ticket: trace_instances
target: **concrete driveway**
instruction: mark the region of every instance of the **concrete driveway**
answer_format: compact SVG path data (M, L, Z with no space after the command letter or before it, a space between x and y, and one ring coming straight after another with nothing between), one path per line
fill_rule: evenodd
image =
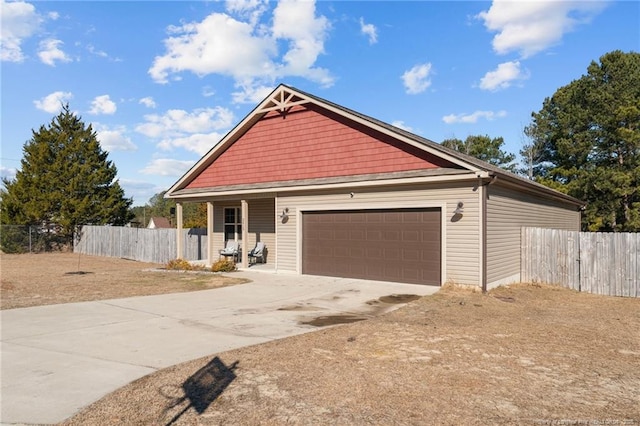
M18 423L43 424L60 422L110 392L138 378L163 368L193 359L232 349L261 343L319 329L300 322L321 316L348 313L374 315L398 305L384 305L375 309L366 302L391 294L429 295L438 291L436 287L323 277L275 274L260 272L240 272L235 275L250 278L252 283L218 289L196 292L47 306L0 311L1 327L1 366L0 421L4 424Z

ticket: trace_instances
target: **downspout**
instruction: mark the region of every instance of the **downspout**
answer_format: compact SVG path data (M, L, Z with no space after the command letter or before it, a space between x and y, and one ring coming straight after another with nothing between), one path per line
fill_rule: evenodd
M492 180L480 185L481 209L482 220L481 223L482 253L482 259L481 257L482 267L481 284L483 293L487 293L487 220L487 211L488 187L497 181L497 175L489 174Z

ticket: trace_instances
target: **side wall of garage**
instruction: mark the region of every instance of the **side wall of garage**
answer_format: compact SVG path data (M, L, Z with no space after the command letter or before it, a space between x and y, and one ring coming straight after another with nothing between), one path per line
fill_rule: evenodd
M491 184L488 188L487 203L487 288L520 281L520 259L521 253L520 240L522 227L536 227L580 231L581 216L576 206L523 193L514 189Z
M302 233L301 220L303 211L322 211L368 209L429 208L442 208L442 257L443 261L442 276L443 283L448 281L468 285L479 285L480 240L479 235L479 203L477 189L472 182L435 184L416 186L401 186L393 188L356 188L337 191L279 195L276 200L276 211L289 210L288 217L285 221L277 220L277 270L302 273ZM459 201L464 204L464 213L460 215L453 215Z

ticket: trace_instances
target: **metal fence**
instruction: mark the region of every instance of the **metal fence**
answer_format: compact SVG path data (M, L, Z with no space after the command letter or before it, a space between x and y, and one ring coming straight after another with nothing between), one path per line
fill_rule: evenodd
M75 237L74 252L91 255L123 258L134 260L162 264L176 258L177 249L176 244L176 229L154 229L108 226L95 226L87 225L81 227ZM198 260L207 259L207 230L202 228L183 229L184 260Z
M38 253L52 251L62 251L71 250L71 243L62 236L55 227L46 228L42 226L24 225L0 225L0 248L3 253Z
M523 228L521 236L521 281L526 282L540 282L560 285L567 288L596 294L616 296L640 297L640 233L593 233L535 228Z

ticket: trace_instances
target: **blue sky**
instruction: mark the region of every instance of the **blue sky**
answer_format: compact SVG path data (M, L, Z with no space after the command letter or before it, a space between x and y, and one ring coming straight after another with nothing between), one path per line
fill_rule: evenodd
M544 98L584 74L589 63L611 50L640 51L640 3L635 1L608 2L502 1L485 2L387 1L278 1L247 0L196 2L178 1L101 2L1 1L1 175L12 177L20 166L23 145L41 125L48 124L66 102L87 123L91 123L102 145L118 169L118 179L135 206L144 204L154 194L167 189L279 83L287 84L439 142L447 138L481 134L505 138L507 150L517 154L523 143L522 129L530 122L531 112L540 110Z

